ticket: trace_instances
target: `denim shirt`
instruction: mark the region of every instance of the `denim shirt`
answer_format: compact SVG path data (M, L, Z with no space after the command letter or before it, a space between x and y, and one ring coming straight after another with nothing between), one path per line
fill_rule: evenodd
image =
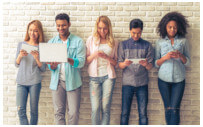
M171 40L167 37L160 39L156 42L155 53L155 67L159 68L158 77L162 80L166 82L173 82L175 83L183 81L185 78L185 66L189 66L190 62L189 44L187 39L185 38L181 38L177 36L174 39L174 45L171 45ZM157 60L164 56L169 52L174 51L174 50L178 50L181 53L186 57L187 61L184 65L180 59L181 58L172 58L168 60L167 60L160 66L157 65Z
M66 81L65 79L66 87L66 91L70 91L79 88L82 84L80 72L80 68L82 68L83 67L85 63L86 49L85 45L81 38L78 37L72 34L70 34L67 40L67 48L68 58L72 58L74 60L74 64L73 66L68 63L69 62L65 63L65 73ZM58 64L57 68L54 70L53 71L48 63L48 67L51 71L52 72L50 85L50 89L55 90L56 90L58 85L59 79L60 76L59 76L61 65L62 64ZM59 35L49 40L48 44L49 43L63 43L59 36Z

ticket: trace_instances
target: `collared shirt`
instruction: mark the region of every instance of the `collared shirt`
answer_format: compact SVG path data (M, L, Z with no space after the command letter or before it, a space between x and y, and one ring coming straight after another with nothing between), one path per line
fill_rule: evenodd
M149 42L144 40L141 38L137 41L135 41L131 38L127 40L120 43L118 49L118 64L125 61L125 59L132 59L147 58L148 62L153 64L154 51L152 46ZM148 84L148 72L146 68L139 64L132 64L123 69L123 76L122 81L123 85L128 85L137 87L139 86L143 86Z
M66 91L70 91L79 88L82 84L80 72L80 68L82 68L83 67L85 63L85 59L86 51L85 45L81 38L72 34L70 34L68 38L67 44L67 48L68 58L72 58L74 60L74 64L73 66L68 63L69 62L65 63L65 74L66 80L65 78L66 87ZM55 90L56 90L58 85L59 79L59 74L61 66L61 64L58 64L57 68L54 70L51 69L50 65L48 65L48 66L52 73L50 85L50 89ZM49 40L48 44L49 43L63 43L59 36L59 35Z
M174 39L174 45L171 45L171 41L167 36L164 38L160 39L156 42L155 55L155 65L158 69L159 67L158 77L162 80L166 82L175 82L175 83L183 81L185 78L185 66L188 66L190 63L189 45L186 38L179 38L177 35ZM184 65L180 59L181 58L172 58L166 61L160 66L157 65L157 60L164 56L169 52L174 51L174 50L178 50L181 53L186 57L187 61Z
M20 64L17 64L15 59L15 66L19 68L17 76L16 82L21 85L25 85L28 86L37 84L41 82L42 78L41 74L40 73L45 71L46 69L46 63L42 63L42 66L40 67L38 67L37 63L33 56L29 53L28 55L23 57L20 62ZM18 45L16 55L16 60L20 52L22 45L23 44L29 45L26 41L18 43ZM33 46L38 48L40 47L38 46Z
M87 53L86 55L87 57L94 53L94 52L99 50L99 46L100 40L96 41L94 37L92 36L91 36L87 39L86 43ZM88 70L89 76L94 77L98 77L97 71L97 67L98 61L97 59L93 59L91 63L88 66ZM107 67L108 77L111 78L116 78L116 75L115 70L113 64L112 66L108 60ZM112 51L109 56L113 59L117 61L117 48L118 44L116 40L115 42L115 45L112 50Z

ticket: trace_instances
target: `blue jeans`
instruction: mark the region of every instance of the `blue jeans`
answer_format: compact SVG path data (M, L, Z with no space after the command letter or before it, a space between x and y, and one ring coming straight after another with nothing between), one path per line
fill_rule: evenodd
M37 125L38 119L38 105L40 93L41 87L41 83L33 85L29 86L26 86L18 84L17 87L17 91L16 98L17 108L19 119L21 125L29 125L29 124L26 113L26 108L28 95L30 92L30 114L31 116L30 121L30 125Z
M161 93L162 99L164 103L165 111L165 117L167 125L179 125L180 119L180 106L184 91L185 85L185 80L181 81L183 82L175 83L169 83L164 81L160 79L158 79L158 85L160 93Z
M92 124L95 125L101 125L99 124L105 125L109 125L110 121L110 113L112 97L113 90L115 83L115 79L109 79L108 76L103 76L105 77L90 77L90 95L92 110L92 116L91 114ZM102 118L100 121L100 109L102 112Z
M144 85L144 86L135 87L131 86L122 86L122 108L120 124L123 125L128 125L130 113L131 107L132 102L134 93L136 93L137 100L138 106L139 120L139 124L142 125L147 125L148 123L147 111L148 97L148 85Z

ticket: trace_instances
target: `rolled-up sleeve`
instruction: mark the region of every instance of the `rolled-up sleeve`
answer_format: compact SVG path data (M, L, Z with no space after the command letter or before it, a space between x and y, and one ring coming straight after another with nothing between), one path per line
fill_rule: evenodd
M184 48L183 51L184 49L183 54L185 56L187 60L185 64L183 65L188 66L189 66L191 62L190 56L189 43L187 39L185 42Z
M86 58L86 47L83 41L81 40L80 39L79 44L77 48L77 56L78 57L74 58L73 57L74 63L73 67L76 68L82 68L84 66Z
M155 51L155 67L158 68L159 68L159 65L157 63L157 59L158 61L161 57L160 50L160 46L158 41L156 42Z

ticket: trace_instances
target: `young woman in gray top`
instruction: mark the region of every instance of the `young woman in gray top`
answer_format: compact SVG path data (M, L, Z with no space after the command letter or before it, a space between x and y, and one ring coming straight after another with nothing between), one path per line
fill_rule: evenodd
M44 42L43 30L41 22L37 20L33 20L28 24L27 29L26 35L24 41L25 42L20 42L17 49L15 65L19 68L17 76L17 91L16 100L19 119L21 125L26 125L30 124L32 125L36 125L38 120L38 105L41 86L41 82L42 78L40 74L40 72L44 72L46 69L46 64L39 61L39 55L38 51L32 51L29 53L22 49L21 48L23 44L36 47L39 48L39 44L40 42ZM31 117L29 123L28 121L26 113L26 107L28 94L30 94L30 111Z

